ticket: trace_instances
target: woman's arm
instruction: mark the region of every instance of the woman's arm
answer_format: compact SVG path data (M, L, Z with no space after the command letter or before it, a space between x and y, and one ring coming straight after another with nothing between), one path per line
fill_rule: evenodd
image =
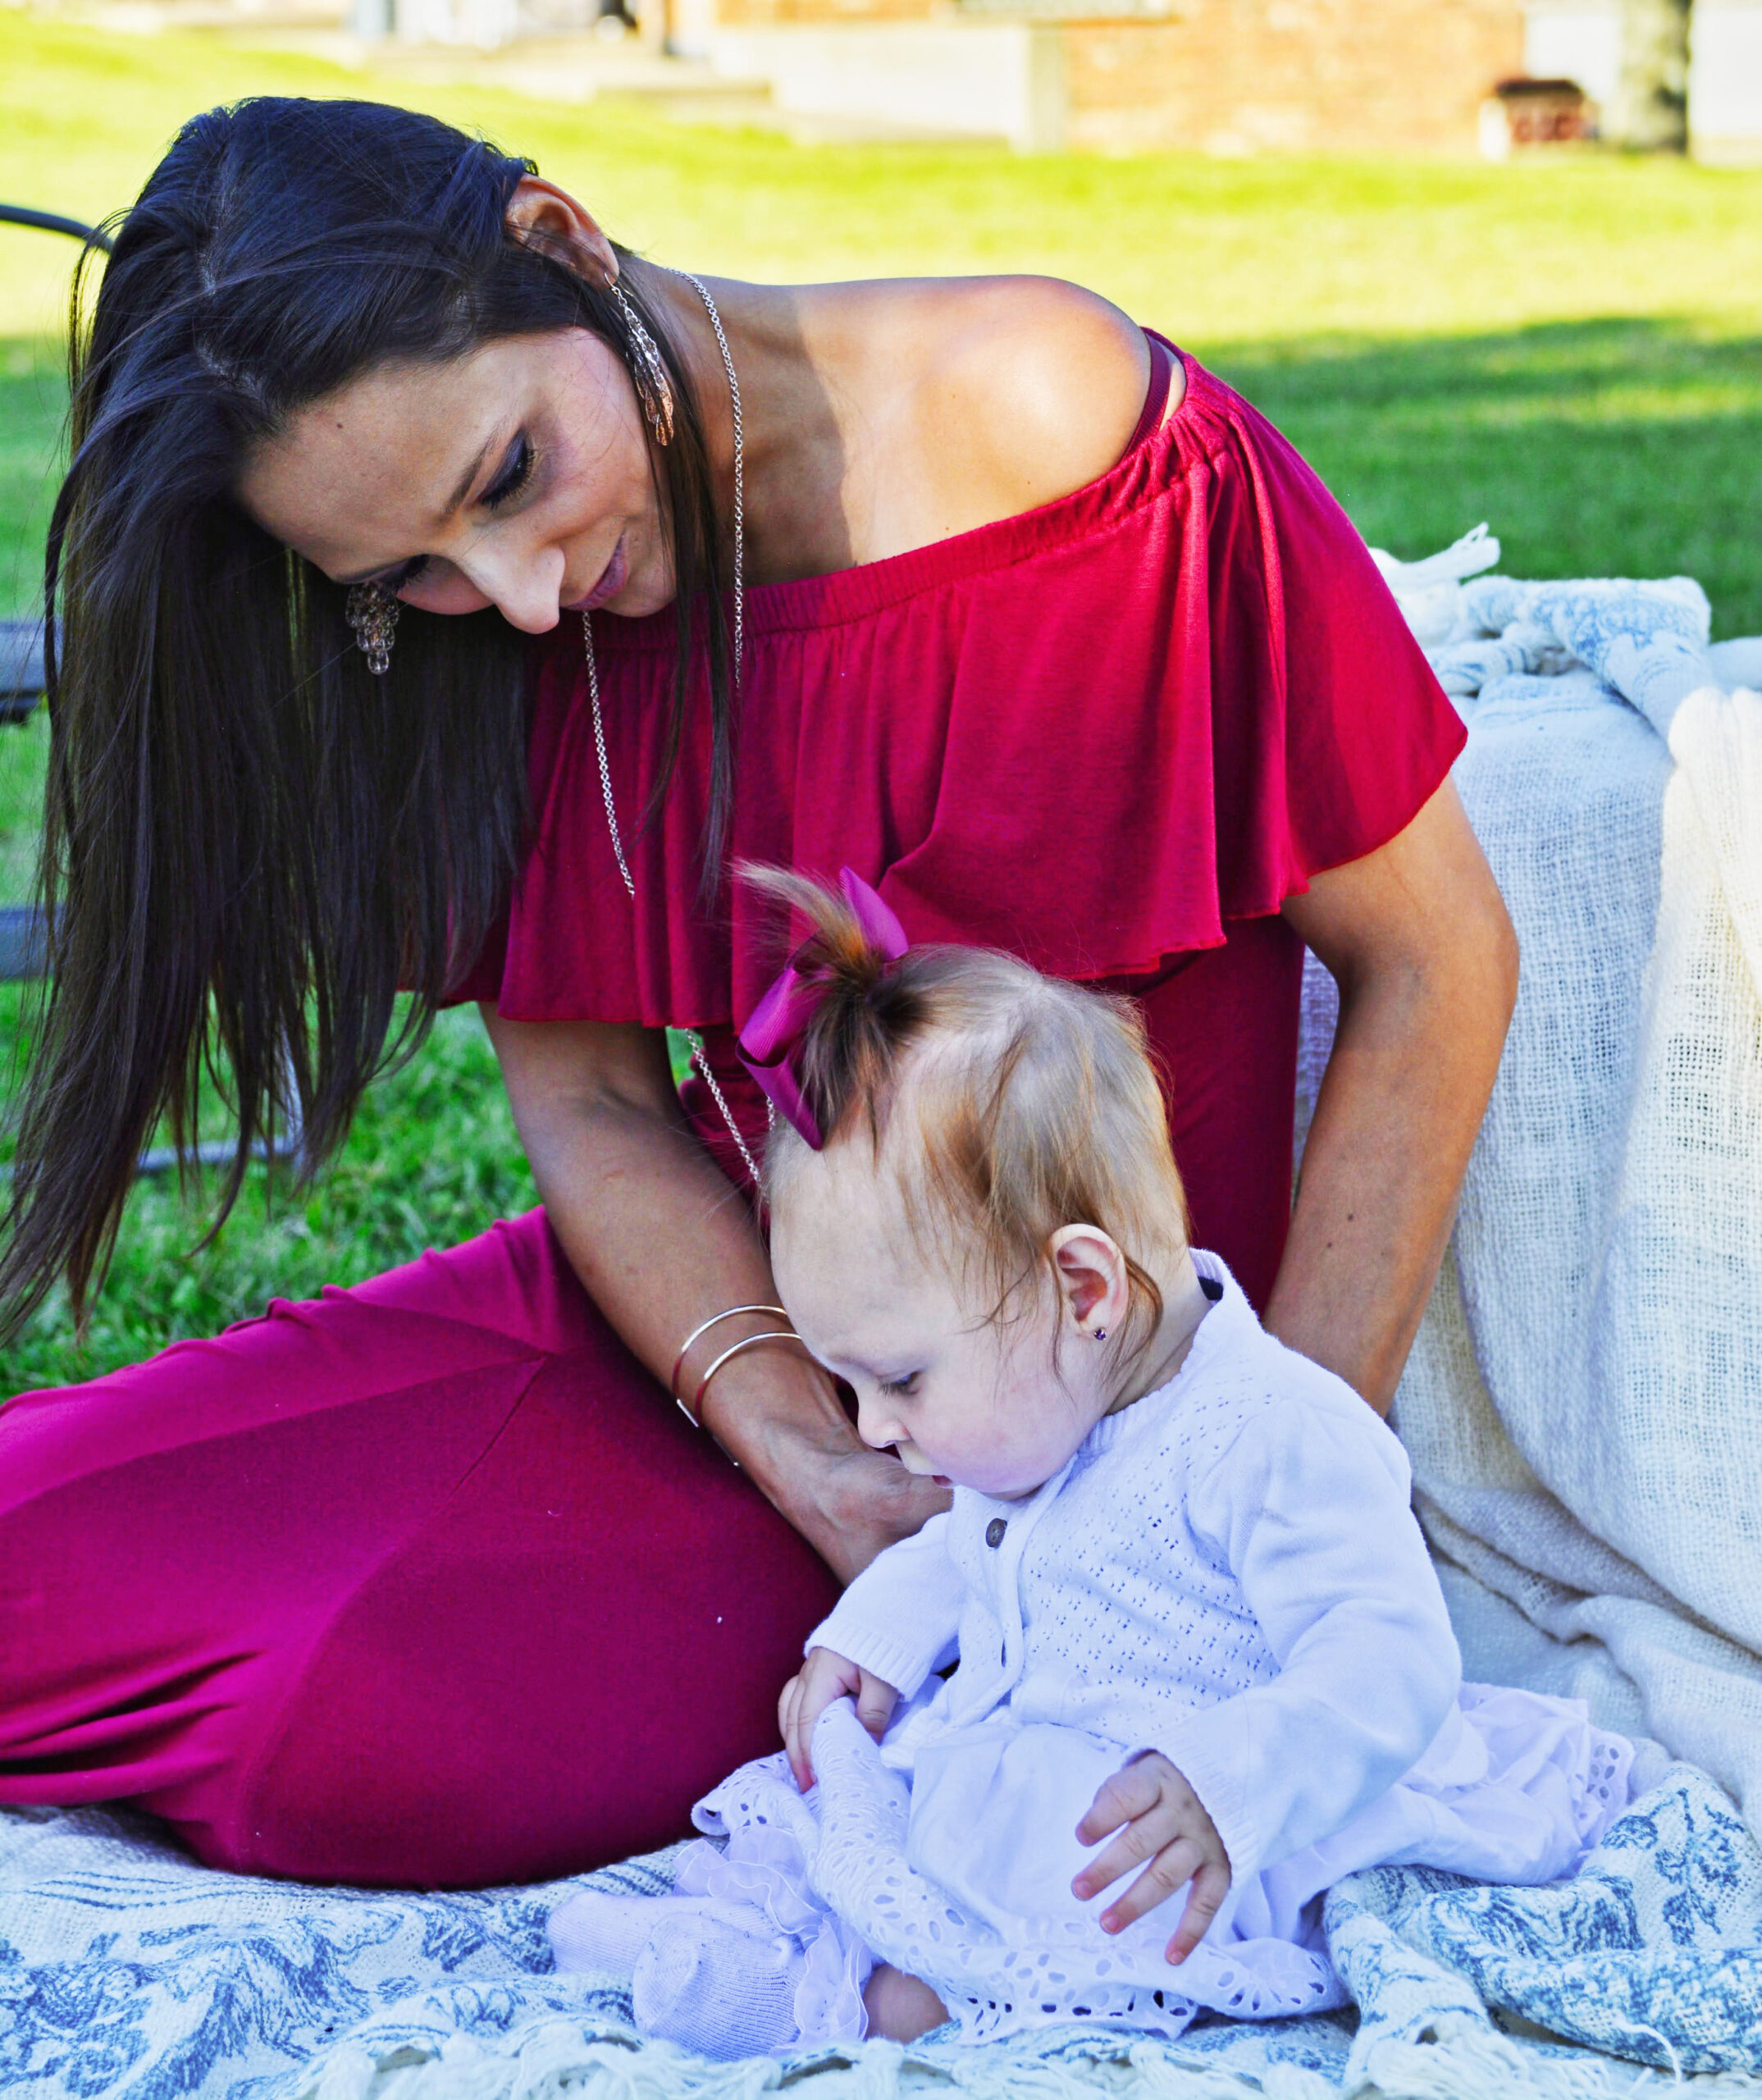
M1518 942L1494 880L1452 785L1447 781L1402 833L1374 853L1314 878L1308 894L1288 901L1283 915L1339 981L1340 1023L1311 1127L1286 1252L1266 1316L1277 1337L1343 1376L1381 1413L1387 1412L1442 1258L1463 1176L1490 1093L1517 990Z
M520 1134L553 1228L582 1282L630 1348L664 1386L682 1340L704 1320L730 1306L777 1300L768 1259L747 1208L692 1134L672 1081L664 1032L633 1026L510 1021L487 1006L483 1015L499 1058ZM913 1533L947 1498L856 1437L828 1375L797 1349L778 1344L743 1353L718 1374L703 1403L705 1426L842 1579L847 1580L893 1540ZM710 1337L694 1352L687 1377L699 1376L717 1352ZM768 1324L755 1318L719 1331L731 1340Z

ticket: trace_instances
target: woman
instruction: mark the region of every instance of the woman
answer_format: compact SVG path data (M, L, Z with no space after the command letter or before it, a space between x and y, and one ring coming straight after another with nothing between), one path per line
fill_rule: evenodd
M245 1142L296 1099L315 1158L340 1139L407 987L418 1025L450 998L480 1000L545 1208L408 1268L0 1414L0 1801L135 1801L166 1816L209 1861L313 1879L463 1885L574 1869L675 1835L695 1794L774 1740L774 1695L835 1586L937 1506L929 1488L856 1441L830 1381L774 1330L774 1287L742 1186L765 1119L732 1045L776 962L724 878L741 855L875 881L915 938L981 940L1139 993L1171 1074L1171 1121L1201 1242L1224 1253L1274 1330L1386 1407L1429 1289L1508 1020L1516 966L1509 922L1446 778L1462 734L1347 523L1287 445L1228 390L1097 297L1022 279L776 289L689 278L635 259L531 169L429 120L372 105L259 101L193 121L122 224L75 368L73 460L52 527L53 991L25 1107L2 1294L25 1307L62 1272L80 1298L101 1271L139 1142L162 1109L185 1125L208 1043L231 1057ZM1340 979L1343 1020L1292 1211L1289 1170L1299 968L1306 941ZM675 1091L663 1028L702 1030L701 1077Z

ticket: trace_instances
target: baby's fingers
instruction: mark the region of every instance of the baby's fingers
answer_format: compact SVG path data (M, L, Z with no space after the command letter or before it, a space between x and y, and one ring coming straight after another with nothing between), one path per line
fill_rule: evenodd
M879 1741L883 1737L897 1701L898 1694L892 1686L865 1671L862 1672L856 1708L858 1719L870 1735Z
M1228 1868L1214 1861L1203 1865L1193 1876L1189 1897L1175 1934L1166 1950L1166 1959L1173 1965L1183 1961L1203 1938L1229 1890L1231 1878Z
M1128 1890L1109 1906L1099 1920L1103 1929L1115 1933L1172 1896L1193 1879L1203 1861L1204 1855L1191 1838L1180 1838L1158 1851Z
M1134 1819L1100 1856L1086 1865L1074 1880L1071 1888L1080 1900L1087 1900L1158 1853L1162 1848L1180 1835L1179 1826L1171 1813L1153 1810Z
M1129 1764L1103 1783L1075 1832L1080 1842L1093 1845L1151 1808L1160 1796L1161 1787L1155 1771L1147 1760ZM1105 1879L1093 1884L1098 1889L1146 1854L1141 1850L1123 1860Z
M806 1792L814 1783L807 1738L801 1724L805 1699L804 1677L799 1673L787 1682L779 1702L780 1729L792 1774L801 1791Z

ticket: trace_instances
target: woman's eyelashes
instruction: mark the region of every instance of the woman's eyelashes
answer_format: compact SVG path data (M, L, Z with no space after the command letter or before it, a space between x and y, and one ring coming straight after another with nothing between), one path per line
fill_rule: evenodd
M493 509L501 508L524 487L532 476L536 454L527 434L522 431L509 447L497 476L480 499L484 506Z

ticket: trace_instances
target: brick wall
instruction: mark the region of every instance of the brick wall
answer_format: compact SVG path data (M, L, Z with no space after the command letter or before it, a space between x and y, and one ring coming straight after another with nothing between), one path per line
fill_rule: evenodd
M952 12L950 0L715 0L715 20L719 25L743 29L801 24L819 26L842 22L920 21Z
M1474 153L1479 106L1496 81L1524 71L1522 0L1160 0L1162 19L1145 18L1146 0L1135 0L1138 19L1104 18L1105 0L979 0L968 10L948 0L714 0L717 21L730 28L915 21L949 22L1019 15L1037 21L1036 36L1054 40L1063 112L1056 143L1105 153L1197 149L1212 153L1398 151Z
M1215 152L1399 150L1473 152L1479 104L1497 80L1522 71L1523 21L1518 0L1178 0L1178 18L1158 22L1072 21L1064 25L1067 144L1114 153L1185 148Z

